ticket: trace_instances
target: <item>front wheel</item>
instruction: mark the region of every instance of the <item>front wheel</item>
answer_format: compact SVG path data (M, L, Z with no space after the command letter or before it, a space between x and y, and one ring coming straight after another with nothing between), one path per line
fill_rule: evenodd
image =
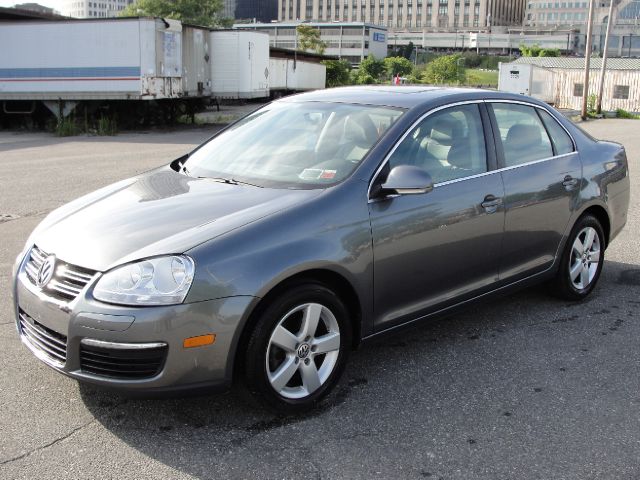
M594 288L599 278L603 266L605 245L603 230L599 220L589 214L580 218L572 230L565 247L557 275L552 285L553 293L563 298L571 300L580 300L586 297Z
M256 398L281 413L296 413L310 409L328 393L337 382L344 368L351 342L351 331L345 306L336 294L322 285L311 283L297 286L271 301L262 314L249 340L246 353L245 374L248 388Z

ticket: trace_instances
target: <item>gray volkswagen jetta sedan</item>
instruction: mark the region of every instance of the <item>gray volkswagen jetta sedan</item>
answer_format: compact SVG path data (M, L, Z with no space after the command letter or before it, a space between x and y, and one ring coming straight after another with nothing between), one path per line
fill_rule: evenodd
M154 392L203 387L225 387L238 378L262 402L282 412L296 412L313 406L337 384L350 350L365 340L451 311L492 295L546 280L557 295L579 301L593 291L602 269L605 249L626 223L630 187L626 154L622 145L593 139L547 105L527 97L482 90L417 87L349 87L308 93L272 102L220 132L192 152L168 165L98 190L53 211L33 232L16 262L14 292L16 323L22 342L41 360L59 372L81 381L128 391Z

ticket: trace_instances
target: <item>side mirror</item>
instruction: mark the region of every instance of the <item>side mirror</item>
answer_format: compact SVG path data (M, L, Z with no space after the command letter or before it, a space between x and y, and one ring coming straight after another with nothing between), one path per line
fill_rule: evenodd
M385 183L381 185L382 191L391 192L402 195L413 194L422 194L430 192L433 188L433 181L430 175L423 169L415 166L407 165L401 165L393 168L388 175Z

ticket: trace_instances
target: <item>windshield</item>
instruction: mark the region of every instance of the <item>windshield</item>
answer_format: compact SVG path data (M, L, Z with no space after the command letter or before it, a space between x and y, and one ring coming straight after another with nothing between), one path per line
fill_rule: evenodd
M321 188L338 183L349 176L382 134L401 116L404 110L387 107L315 102L301 103L275 102L255 112L212 139L190 155L184 166L189 175L250 183L258 186L284 188Z

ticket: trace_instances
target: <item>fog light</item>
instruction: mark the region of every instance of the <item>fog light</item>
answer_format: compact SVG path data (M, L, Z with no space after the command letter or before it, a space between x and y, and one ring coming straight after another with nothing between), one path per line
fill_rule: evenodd
M216 334L205 334L207 335L202 335L188 338L184 339L183 344L183 348L190 348L208 345L215 343Z

